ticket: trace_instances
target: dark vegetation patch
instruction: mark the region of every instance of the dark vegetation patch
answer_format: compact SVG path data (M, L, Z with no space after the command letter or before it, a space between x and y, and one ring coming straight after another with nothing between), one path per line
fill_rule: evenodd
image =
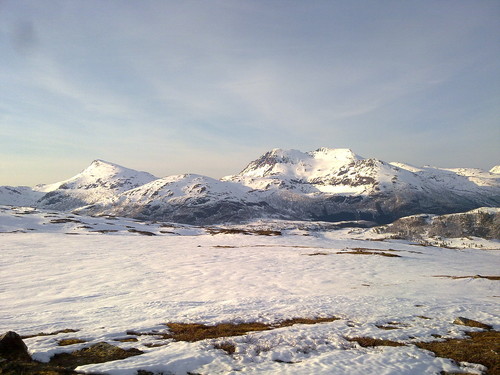
M223 245L216 245L212 247L216 248L237 248L237 246Z
M312 256L326 255L330 255L332 253L322 252L314 252L316 253L305 254L303 255Z
M405 344L390 340L381 339L377 339L368 337L355 337L353 338L346 338L348 341L353 342L357 342L360 346L365 347L390 346L394 347L401 346L405 346Z
M402 328L398 326L382 325L376 325L377 328L385 330L392 330L399 329Z
M118 338L113 340L113 341L122 342L137 342L138 340L138 339L134 337L130 337L128 338Z
M249 323L223 323L211 326L197 323L164 323L168 328L168 332L160 332L156 331L148 332L126 331L127 335L137 335L135 336L147 335L159 337L163 339L172 339L176 341L180 341L193 342L208 339L212 339L224 337L242 336L250 332L262 331L291 326L297 324L315 324L335 321L340 319L335 317L327 318L297 318L286 320L273 324L266 324L257 322Z
M96 233L100 233L104 234L109 233L113 233L118 232L118 230L103 229L99 230L93 230L89 232Z
M480 275L464 276L460 276L440 275L436 275L432 277L436 277L442 278L461 279L486 279L495 281L499 281L500 280L500 276L486 276Z
M335 253L337 254L345 254L364 255L377 255L387 257L401 257L400 255L379 251L356 250L355 250L351 251L343 251Z
M53 224L73 223L77 223L84 224L79 220L71 219L67 218L63 218L61 219L54 219L50 220L50 223Z
M323 318L295 318L282 321L276 324L271 326L271 327L276 328L286 327L298 324L305 324L309 325L321 323L332 322L340 319L341 318L333 317L327 317Z
M449 339L440 342L416 343L419 348L431 351L438 357L449 358L459 362L479 363L487 367L486 374L493 375L500 375L500 332L496 331L487 331L485 332L468 332L469 337L465 339Z
M282 235L281 231L274 230L254 229L256 230L248 229L223 228L206 228L207 232L212 235L221 234L236 234L253 235L276 236Z
M233 343L227 342L220 342L222 343L218 343L214 344L214 348L217 349L225 351L228 355L231 355L235 353L236 349L235 345Z
M156 236L156 234L152 232L140 230L134 229L128 229L128 232L132 233L136 233L141 235L152 236Z
M81 343L85 343L87 341L75 338L70 338L68 339L62 339L58 341L58 345L61 346L67 346Z
M454 324L466 326L490 330L493 328L492 326L478 321L462 317L459 317L454 320Z
M80 374L73 370L59 366L55 366L50 364L33 361L5 361L0 363L0 374L5 375L75 375Z
M61 330L60 330L48 333L43 332L34 334L21 336L22 339L26 339L36 337L44 336L48 336L57 335L61 333L75 333L79 331L80 330L70 329L63 329Z
M26 211L16 212L16 214L21 215L27 215L39 213L39 211L33 210L29 211Z
M107 362L111 361L124 359L133 356L142 354L143 352L134 348L126 350L120 348L109 344L105 342L101 342L86 348L69 353L60 353L55 355L51 358L49 363L52 365L73 369L79 366L90 364Z
M183 341L192 342L209 339L224 337L239 336L247 334L249 332L262 331L271 329L271 327L263 323L241 323L237 324L233 323L224 323L212 326L202 325L204 324L186 323L165 323L169 329L170 333L169 337L177 341Z

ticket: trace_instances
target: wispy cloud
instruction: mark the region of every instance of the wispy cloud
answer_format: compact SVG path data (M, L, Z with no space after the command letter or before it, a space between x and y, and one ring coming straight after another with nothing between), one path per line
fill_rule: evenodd
M158 1L144 2L93 1L77 2L56 1L49 3L7 0L0 5L0 53L3 57L0 72L0 132L9 135L10 149L15 145L36 160L42 152L50 156L75 148L82 164L97 156L146 169L153 164L157 174L180 172L174 165L215 176L232 173L268 147L313 148L320 146L349 147L362 154L419 164L430 152L437 160L468 159L438 143L447 130L462 147L467 143L466 128L472 124L479 131L475 141L482 144L477 166L486 167L492 158L500 157L493 140L498 136L499 100L500 36L497 31L500 5L495 2L441 1L368 3L364 1L336 2L238 1L190 2ZM416 138L428 148L409 152ZM35 138L47 146L42 149L31 147ZM226 166L220 159L224 154L232 155Z

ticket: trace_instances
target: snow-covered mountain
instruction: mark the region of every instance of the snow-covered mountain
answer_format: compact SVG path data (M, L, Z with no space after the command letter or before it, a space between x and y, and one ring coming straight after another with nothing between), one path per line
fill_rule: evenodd
M371 158L364 158L347 149L321 148L310 152L291 150L273 149L250 163L240 173L218 180L203 176L190 174L157 178L145 172L139 172L100 160L94 161L88 168L69 180L48 185L39 185L32 189L27 188L0 187L0 204L25 205L61 210L75 209L90 214L110 214L144 219L196 224L213 224L227 222L239 222L260 218L333 221L364 220L387 223L404 216L422 213L443 214L466 211L483 206L500 207L500 175L496 166L490 171L463 168L447 169L432 167L416 167L397 162L389 163Z
M67 180L51 184L45 184L37 185L32 189L25 187L18 188L0 187L0 204L22 205L33 206L58 210L69 210L86 205L107 201L119 194L157 179L158 178L146 172L141 172L126 168L119 165L101 160L94 160L84 171Z
M231 182L224 182L209 177L193 174L185 174L166 177L158 179L119 195L106 204L97 205L86 207L81 211L88 213L100 213L105 212L112 215L154 220L169 221L194 224L212 224L224 222L237 222L248 218L255 217L259 207L255 194L251 194L251 189L243 185ZM262 205L268 210L260 208L260 215L264 216L272 211L264 202Z

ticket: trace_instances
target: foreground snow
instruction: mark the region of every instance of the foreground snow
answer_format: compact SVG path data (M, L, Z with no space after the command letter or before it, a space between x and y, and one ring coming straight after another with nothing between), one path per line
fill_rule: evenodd
M481 321L499 329L498 301L500 290L497 281L479 278L450 279L432 276L497 275L500 252L493 250L464 249L458 250L419 246L400 241L368 241L362 232L287 230L280 236L261 236L237 234L210 234L202 228L176 227L161 236L148 237L124 231L101 234L83 228L80 235L66 235L77 231L75 222L44 224L41 215L32 214L9 216L0 217L0 230L5 232L31 225L34 233L1 233L0 294L0 331L13 330L25 335L71 328L79 332L35 337L25 340L35 359L46 361L55 353L72 351L103 341L125 348L135 347L146 353L124 360L79 367L77 371L116 374L135 374L138 369L175 374L283 373L296 374L433 374L442 371L460 371L456 364L413 346L364 348L345 339L362 336L389 339L406 343L435 340L434 334L446 337L464 337L464 330L474 330L451 323L458 315ZM313 325L298 325L231 338L206 340L195 343L174 342L151 336L137 336L138 342L119 342L113 340L129 337L127 330L143 332L167 332L166 322L186 322L212 324L223 322L257 322L272 323L295 317L332 317L340 317L338 321ZM336 254L354 248L379 249L401 257L367 255ZM95 228L132 226L132 222L93 217ZM229 342L236 345L233 356L214 348L214 343ZM79 338L88 342L64 347L56 345L61 338ZM137 230L149 228L159 234L159 224L135 223ZM472 365L460 368L470 373L480 373L481 366ZM147 344L167 344L151 348ZM388 325L397 329L379 328Z

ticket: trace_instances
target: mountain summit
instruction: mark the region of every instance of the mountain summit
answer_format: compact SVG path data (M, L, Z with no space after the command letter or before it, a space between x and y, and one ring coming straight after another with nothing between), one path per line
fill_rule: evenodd
M58 210L64 210L73 209L82 206L108 200L117 195L157 179L158 178L146 172L142 172L120 166L120 165L97 159L92 162L88 167L78 174L68 180L46 185L37 185L33 190L40 192L47 193L36 203L40 207L45 207Z
M200 225L268 218L295 220L345 221L366 220L385 224L403 216L422 213L442 214L466 211L483 206L500 207L500 175L495 167L490 172L465 168L448 169L432 167L416 167L397 162L389 163L373 158L363 158L349 149L320 148L311 152L277 149L270 150L248 164L240 173L217 180L204 176L189 174L160 178L101 160L94 160L87 169L67 180L49 185L38 185L32 189L25 187L0 187L0 204L27 205L58 210L74 210L97 215L110 214L150 220L172 221Z

